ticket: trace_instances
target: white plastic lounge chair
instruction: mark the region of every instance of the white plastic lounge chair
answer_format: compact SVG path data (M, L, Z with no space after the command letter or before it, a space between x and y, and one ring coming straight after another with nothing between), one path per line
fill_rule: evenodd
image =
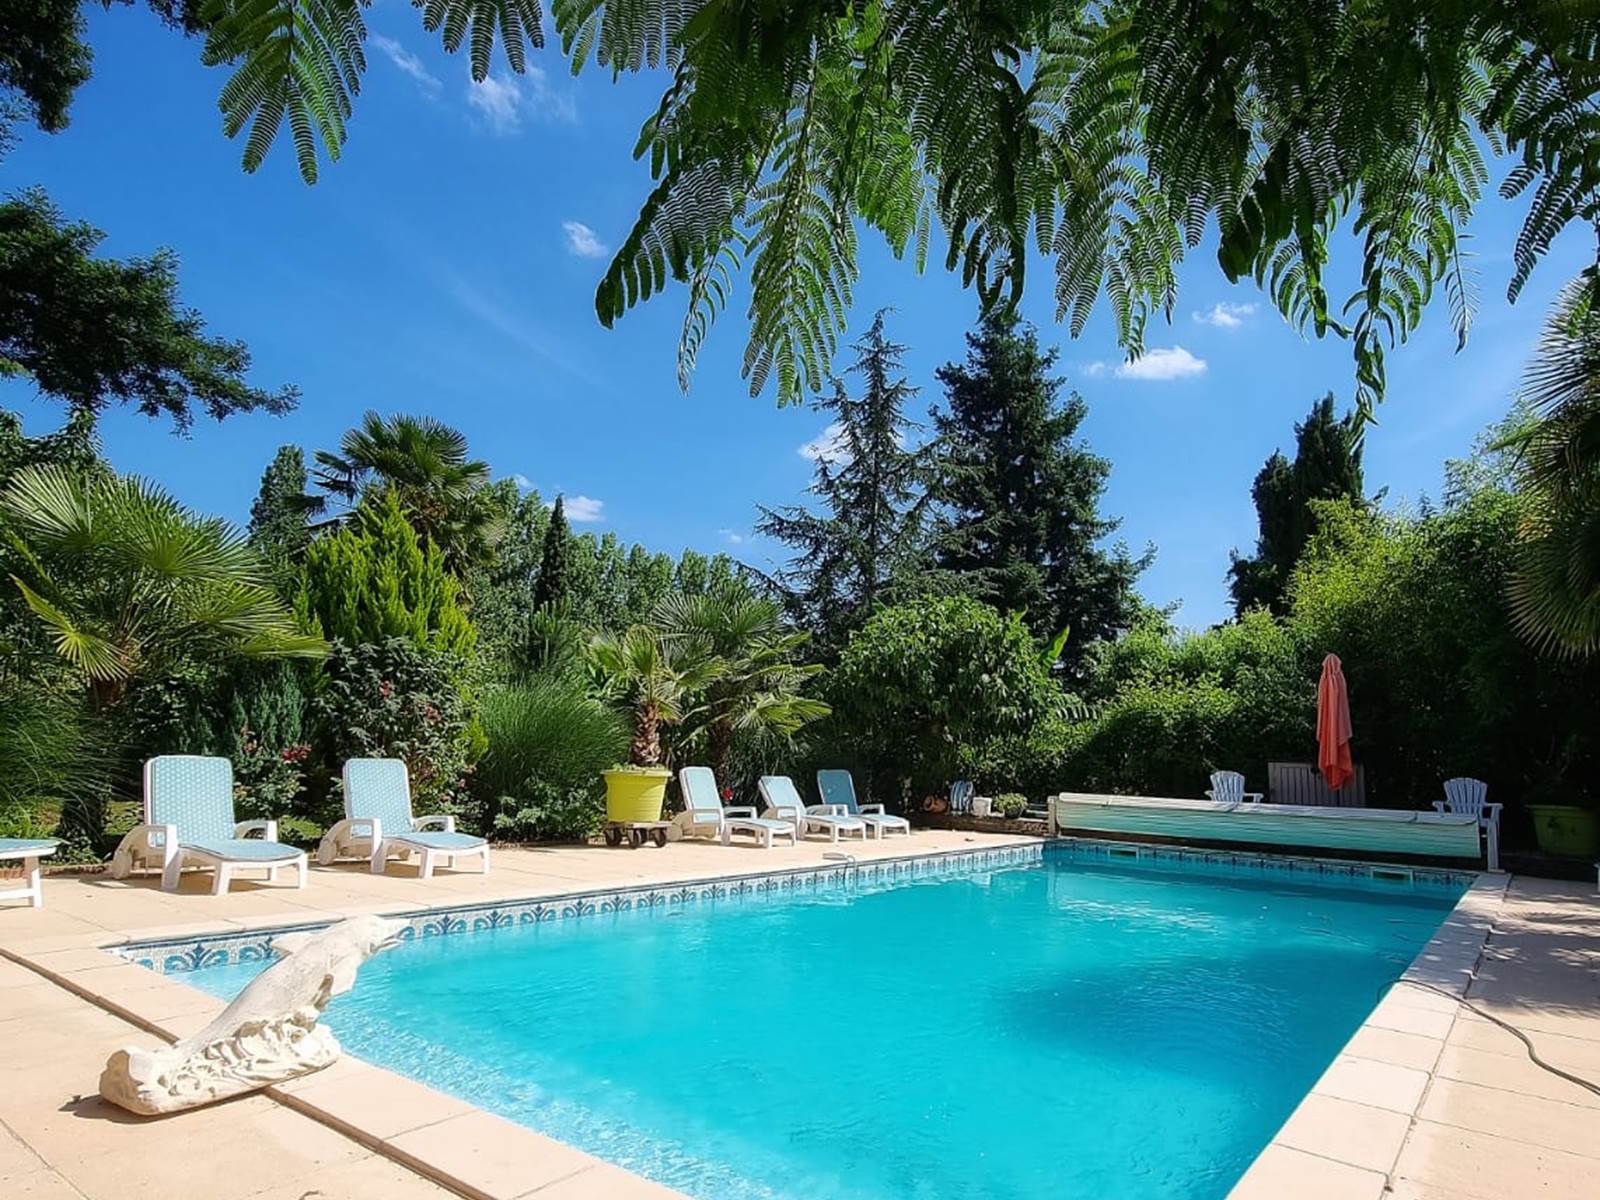
M791 821L800 837L814 831L827 833L833 842L838 842L841 834L854 834L865 840L870 832L864 819L845 815L836 805L822 804L806 806L792 780L786 776L762 776L759 781L759 791L767 807L761 816Z
M771 848L774 837L785 837L797 845L797 829L792 821L757 817L754 806L723 806L713 771L707 767L685 767L678 772L685 811L674 817L674 823L687 836L703 835L718 836L724 845L730 844L734 833L750 833L762 847Z
M0 838L0 862L20 860L22 864L23 886L0 891L0 900L27 899L33 908L42 908L42 897L40 859L54 853L59 843L56 839L36 839Z
M860 805L857 801L851 772L841 769L826 769L817 771L818 790L825 804L850 816L857 817L866 822L870 835L881 839L890 832L899 832L909 836L911 832L910 821L904 817L886 814L883 803Z
M1483 781L1466 777L1457 777L1444 782L1445 800L1432 802L1435 812L1475 816L1486 837L1486 865L1491 872L1500 870L1498 852L1501 803L1487 803L1487 784Z
M383 874L389 857L408 858L413 852L420 857L420 878L430 878L440 860L453 870L459 857L479 856L482 874L489 873L489 846L484 838L455 832L453 815L412 816L408 772L403 760L388 758L357 758L348 760L342 769L345 817L325 833L317 852L318 862L327 865L344 856L369 857L371 873Z
M308 876L306 852L277 842L276 820L235 821L232 767L227 758L189 755L164 755L146 760L143 772L145 822L125 835L112 859L112 878L124 878L134 869L161 866L163 890L176 891L184 866L214 870L213 896L224 894L239 869L265 869L268 882L277 882L279 870L288 865L296 868L298 888L305 888Z
M1231 771L1217 771L1210 776L1212 787L1206 791L1207 797L1217 802L1238 805L1244 803L1260 803L1263 798L1263 793L1245 791L1245 778L1242 773Z

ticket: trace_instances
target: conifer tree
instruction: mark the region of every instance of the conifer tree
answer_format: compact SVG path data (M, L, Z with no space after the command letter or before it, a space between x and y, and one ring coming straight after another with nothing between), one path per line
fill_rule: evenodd
M957 586L1005 611L1019 611L1035 636L1048 642L1067 631L1062 657L1070 673L1092 642L1112 637L1130 626L1139 605L1132 585L1153 554L1134 559L1121 546L1109 552L1099 544L1121 524L1098 511L1111 465L1075 439L1088 408L1075 392L1060 400L1061 380L1052 375L1057 352L1040 348L1034 328L1021 324L1012 310L991 314L968 339L967 362L941 367L936 376L946 389L946 408L934 415L946 457L935 491L941 510L937 564Z
M309 515L317 508L317 500L307 495L308 474L302 450L297 445L283 445L263 473L257 496L251 507L248 541L276 572L282 572L298 561L310 541Z
M299 620L331 640L336 638L352 646L399 637L423 647L468 656L477 636L461 604L460 584L446 568L443 553L434 543L420 540L393 491L386 491L360 505L353 519L334 533L314 541L307 550L295 606Z
M887 339L884 310L878 311L868 332L853 345L858 355L849 372L863 379L862 395L853 397L840 379L818 408L834 417L824 445L816 451L815 478L810 491L818 506L761 507L756 531L789 545L796 554L776 578L793 617L810 632L823 655L836 654L850 631L860 625L875 607L915 592L927 566L928 485L936 454L935 447L919 443L920 426L905 415L905 405L918 391L902 375L903 346Z
M1359 418L1353 413L1337 419L1334 414L1334 399L1331 391L1314 404L1305 421L1295 424L1296 454L1292 463L1279 451L1274 451L1254 480L1251 492L1258 515L1258 538L1255 556L1243 557L1234 552L1229 572L1230 590L1237 613L1256 606L1280 613L1286 610L1289 577L1317 526L1311 501L1344 498L1362 500L1363 478Z
M534 595L534 608L541 608L547 605L556 606L566 599L569 591L569 569L571 553L571 533L565 513L563 497L558 496L555 501L549 522L546 528L539 573Z

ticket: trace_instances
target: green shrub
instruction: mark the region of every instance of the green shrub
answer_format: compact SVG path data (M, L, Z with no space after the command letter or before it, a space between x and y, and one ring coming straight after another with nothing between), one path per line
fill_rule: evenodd
M326 664L323 685L312 704L318 736L315 742L331 784L327 811L317 814L324 824L337 815L341 805L339 777L343 762L350 757L394 757L406 762L415 812L463 814L471 763L482 750L483 737L464 678L464 664L453 655L426 650L406 638L398 637L354 647L335 642Z
M54 832L69 839L75 857L98 857L99 825L110 792L114 765L109 739L101 722L79 703L36 686L0 686L0 836L39 837Z
M327 637L352 645L367 645L399 637L416 645L464 657L472 652L476 636L462 606L459 582L447 571L442 551L430 541L418 537L393 491L387 489L380 498L362 503L349 523L333 534L313 541L306 552L294 608L301 622Z
M488 748L474 773L472 789L483 824L506 838L524 840L557 840L587 837L598 829L604 810L604 785L598 773L627 757L629 724L614 709L585 695L573 682L536 677L528 682L494 689L484 696L481 718Z
M1012 792L1001 794L995 798L994 811L999 815L1008 819L1015 819L1023 815L1027 807L1027 801L1024 795Z
M850 639L839 662L824 686L835 711L825 736L848 755L871 764L874 776L898 780L901 794L908 788L942 792L958 767L962 747L1009 735L1020 736L1061 702L1060 692L1048 675L1039 650L1017 614L1004 615L968 596L923 599L879 610Z

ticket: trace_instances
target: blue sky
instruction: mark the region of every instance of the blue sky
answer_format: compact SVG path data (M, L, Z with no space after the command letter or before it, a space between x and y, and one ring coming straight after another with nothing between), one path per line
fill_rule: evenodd
M167 245L180 254L182 292L220 334L244 339L254 351L256 383L299 385L304 399L295 414L196 421L191 438L174 438L167 424L116 411L102 423L109 454L119 469L158 477L191 506L243 521L265 465L280 443L329 448L365 409L432 414L461 428L498 476L521 476L547 495L563 491L583 525L663 550L725 550L764 567L784 552L751 536L757 505L801 500L813 466L801 450L824 431L822 415L750 396L738 373L745 333L742 296L714 329L687 397L673 373L683 298L671 290L604 330L593 315L592 290L648 189L648 170L630 157L638 127L658 99L662 76L622 80L592 69L575 80L551 49L520 79L499 63L487 86L472 86L464 58L443 53L411 7L384 0L369 11L368 69L343 157L311 188L300 182L286 135L254 177L239 169L240 146L223 138L215 100L226 74L199 66L199 45L165 30L142 8L86 6L96 67L62 135L28 134L0 167L5 190L42 183L68 215L106 229L105 253L133 256ZM1192 253L1172 325L1152 325L1146 362L1124 369L1103 304L1078 342L1054 323L1048 265L1036 264L1025 312L1061 350L1061 371L1090 404L1083 435L1114 467L1105 503L1135 550L1154 542L1158 556L1140 586L1154 603L1182 602L1179 623L1200 627L1225 617L1228 549L1254 544L1250 480L1274 447L1292 448L1292 426L1326 390L1347 401L1353 380L1345 344L1301 340L1249 285L1228 286L1207 243ZM1413 342L1391 354L1389 398L1367 440L1368 490L1388 487L1391 504L1439 492L1444 459L1466 453L1478 431L1505 412L1549 301L1586 255L1580 231L1567 232L1514 307L1503 300L1510 250L1523 205L1487 201L1473 227L1483 306L1469 348L1457 355L1441 295ZM922 277L867 237L851 336L886 304L923 404L938 399L933 370L963 353L976 302L935 263ZM49 428L61 415L18 382L0 385L0 404L21 410L31 432ZM1346 277L1356 264L1353 243L1340 253Z

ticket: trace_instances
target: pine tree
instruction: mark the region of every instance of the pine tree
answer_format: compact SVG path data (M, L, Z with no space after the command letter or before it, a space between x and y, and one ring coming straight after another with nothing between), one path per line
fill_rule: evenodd
M966 363L943 366L936 374L946 391L946 408L934 417L947 456L935 491L941 506L938 563L962 589L1005 611L1019 611L1035 636L1048 642L1067 630L1063 659L1070 673L1094 641L1112 637L1130 626L1138 606L1133 584L1153 553L1134 559L1121 547L1109 552L1099 544L1121 524L1098 511L1111 465L1075 439L1088 408L1075 392L1060 400L1061 380L1052 376L1057 352L1041 349L1034 328L1020 323L1013 312L991 314L969 338Z
M308 518L318 502L306 494L308 475L303 453L297 445L283 445L263 473L258 494L252 505L248 530L249 542L277 572L282 573L299 560L310 541Z
M546 530L538 578L533 597L535 609L548 605L557 606L568 597L569 585L568 577L571 552L571 532L565 515L563 497L557 496Z
M921 426L907 418L903 410L917 390L905 381L901 367L905 347L887 340L884 310L878 311L868 332L853 345L858 355L849 372L865 381L861 397L851 397L843 382L835 379L832 394L817 406L835 419L828 429L827 445L818 451L812 494L820 503L818 512L804 506L762 507L756 530L795 549L796 555L776 577L792 615L810 632L823 655L836 654L850 630L860 625L875 607L915 590L927 565L928 484L936 452L932 446L916 444Z
M1237 613L1259 606L1280 613L1286 610L1290 576L1317 524L1311 501L1344 498L1362 500L1363 478L1359 418L1353 413L1336 419L1331 392L1315 403L1306 419L1295 426L1296 456L1292 463L1279 451L1274 451L1252 483L1252 497L1259 517L1256 555L1246 558L1234 552L1229 572L1231 596Z

